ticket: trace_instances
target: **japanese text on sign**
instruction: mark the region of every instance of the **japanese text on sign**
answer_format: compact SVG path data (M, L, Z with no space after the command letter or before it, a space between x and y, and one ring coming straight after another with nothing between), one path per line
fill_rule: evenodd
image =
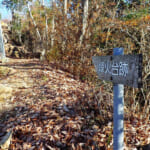
M114 62L112 62L112 63L108 61L106 62L108 63L102 62L101 61L98 65L98 71L99 73L103 73L108 74L106 73L116 76L122 76L126 77L128 73L128 64L124 62L118 62L120 63Z

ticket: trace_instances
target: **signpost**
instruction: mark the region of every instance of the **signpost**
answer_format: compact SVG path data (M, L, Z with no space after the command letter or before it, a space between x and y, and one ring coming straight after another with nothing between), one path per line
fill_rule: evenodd
M124 50L122 49L124 48L114 48L113 52L113 56L94 56L93 55L92 60L96 69L99 79L100 79L113 82L114 86L113 87L114 98L113 99L113 107L114 111L113 116L114 127L113 132L113 149L116 150L123 150L123 145L124 135L123 131L124 127L123 123L124 109L124 85L127 85L132 87L139 88L142 86L142 56L141 54L135 55L123 55Z

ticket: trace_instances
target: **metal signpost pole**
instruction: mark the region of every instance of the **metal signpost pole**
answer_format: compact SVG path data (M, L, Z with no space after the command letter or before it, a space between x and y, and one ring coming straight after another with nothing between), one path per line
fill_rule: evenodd
M123 122L124 114L124 85L122 84L114 84L113 89L113 96L114 94L113 103L113 111L114 109L113 116L113 143L114 141L113 145L113 149L116 150L123 150L124 144L124 120ZM113 55L123 55L124 51L124 49L122 48L114 48L113 51Z
M139 88L142 87L142 54L130 55L123 55L124 51L123 48L114 48L113 51L113 55L111 56L93 56L92 58L96 71L98 75L99 79L109 81L113 83L114 84L113 89L113 96L114 94L113 103L113 110L114 108L113 117L114 126L113 133L113 149L116 150L123 150L124 148L124 121L123 123L124 115L124 85L130 86L135 88Z

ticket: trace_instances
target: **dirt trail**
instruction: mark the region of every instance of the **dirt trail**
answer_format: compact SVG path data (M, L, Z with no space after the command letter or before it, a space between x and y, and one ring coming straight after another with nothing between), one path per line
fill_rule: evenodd
M7 94L10 92L9 98L4 101L1 105L0 128L0 133L4 133L7 131L13 130L12 142L9 148L13 150L20 149L39 149L39 146L44 147L50 147L49 139L54 137L50 134L51 130L60 130L61 134L63 135L64 130L68 130L69 120L74 124L73 128L80 128L80 124L84 118L80 117L85 113L81 111L85 102L90 106L90 102L82 101L83 99L88 98L84 92L89 88L86 84L72 78L72 75L68 73L55 68L53 64L46 65L41 63L35 59L10 59L9 62L0 65L0 66L5 67L10 69L9 73L5 77L0 79L0 85L3 85L5 93ZM53 140L50 140L52 147L60 147L64 149L69 147L72 145ZM62 136L60 136L60 140L63 140ZM43 142L48 143L43 146ZM64 126L61 130L61 127L64 123ZM85 139L87 138L85 135Z
M36 86L38 86L36 81L36 77L34 77L35 72L39 72L43 69L43 65L36 59L9 59L9 61L0 65L0 66L9 70L6 76L4 76L1 78L0 79L0 86L2 87L3 97L5 97L5 99L0 101L1 103L1 111L4 111L15 106L16 104L17 106L19 102L14 102L14 101L16 97L19 93L23 95L23 94L25 95L30 92L32 92L32 89Z
M77 95L82 95L88 87L87 85L78 81L73 79L71 74L68 73L55 68L54 64L49 64L49 65L41 63L38 59L9 59L9 61L0 65L0 66L4 67L9 68L9 70L8 74L4 77L0 79L0 86L4 88L0 92L3 93L4 101L3 99L2 101L0 96L0 101L1 105L0 110L1 112L10 110L18 106L27 107L32 107L32 105L42 105L50 102L51 101L55 102L63 106L65 104L70 103L77 100ZM64 109L66 109L67 111L66 105Z

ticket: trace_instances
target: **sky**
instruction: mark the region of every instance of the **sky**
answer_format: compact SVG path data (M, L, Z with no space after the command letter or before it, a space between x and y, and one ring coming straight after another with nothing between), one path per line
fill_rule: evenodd
M2 0L0 0L0 13L2 17L2 19L9 19L10 21L11 17L11 12L7 9L6 8L6 7L1 4Z
M7 10L5 6L1 4L2 0L0 0L0 13L2 17L2 19L7 19L11 20L11 16L12 18L11 13L8 9ZM50 0L45 0L45 4L48 5L50 4Z
M2 0L0 0L0 13L2 17L2 19L7 19L11 20L11 13L8 9L7 10L5 6L1 4ZM49 2L52 0L45 0L45 4L47 5L51 3ZM129 2L133 0L123 0L123 1L128 3Z

